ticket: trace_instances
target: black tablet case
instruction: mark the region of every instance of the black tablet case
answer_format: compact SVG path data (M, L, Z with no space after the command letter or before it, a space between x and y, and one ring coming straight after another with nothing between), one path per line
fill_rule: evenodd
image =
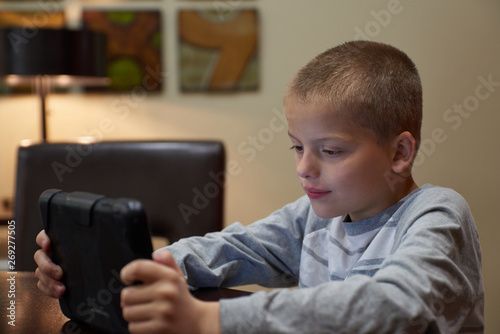
M42 193L39 201L44 229L51 240L51 248L54 262L60 265L64 271L62 281L66 286L66 291L60 300L61 309L65 316L77 322L83 322L92 328L111 333L128 333L127 324L122 316L120 304L120 292L124 286L120 279L119 273L123 266L136 258L151 258L152 246L145 213L140 202L130 199L109 199L103 196L84 192L66 193L56 189L49 189Z

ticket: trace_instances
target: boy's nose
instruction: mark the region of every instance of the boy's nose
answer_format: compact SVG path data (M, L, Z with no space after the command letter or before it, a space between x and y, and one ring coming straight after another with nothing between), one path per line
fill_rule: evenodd
M296 167L297 175L301 178L314 178L318 176L318 170L315 157L311 154L305 154L305 152L299 159L298 157L296 163Z

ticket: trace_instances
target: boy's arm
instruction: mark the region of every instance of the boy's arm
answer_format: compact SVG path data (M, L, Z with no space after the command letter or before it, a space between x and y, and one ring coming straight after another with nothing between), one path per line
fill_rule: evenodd
M307 333L342 332L351 333L417 333L436 332L455 333L466 327L471 331L481 331L483 326L482 311L484 296L482 286L479 245L474 223L466 205L451 206L447 203L433 205L432 210L423 209L409 221L397 239L395 252L386 258L375 276L355 275L341 282L330 282L316 287L298 290L276 290L270 293L259 292L247 297L230 300L222 300L220 304L222 333L237 332L238 328L245 329L245 333L265 333L284 332Z
M262 284L266 286L272 286L289 287L297 284L303 235L308 216L312 214L308 198L301 198L261 220L247 226L236 223L219 232L209 234L204 237L193 237L181 240L166 248L174 255L177 263L185 273L188 285L192 288L203 287L228 287L247 284Z

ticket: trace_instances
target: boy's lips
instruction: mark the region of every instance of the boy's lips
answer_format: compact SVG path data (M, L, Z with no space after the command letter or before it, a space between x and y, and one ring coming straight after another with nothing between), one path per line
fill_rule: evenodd
M318 199L323 197L329 194L332 191L320 189L312 187L303 187L303 188L306 192L307 196L311 199Z

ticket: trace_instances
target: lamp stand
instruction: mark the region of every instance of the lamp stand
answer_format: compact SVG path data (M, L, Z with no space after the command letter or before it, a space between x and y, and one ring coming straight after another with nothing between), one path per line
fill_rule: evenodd
M43 142L47 142L47 119L46 102L46 98L49 93L50 89L50 76L46 75L36 75L34 81L35 79L35 93L39 96L40 100L41 110L42 138Z

